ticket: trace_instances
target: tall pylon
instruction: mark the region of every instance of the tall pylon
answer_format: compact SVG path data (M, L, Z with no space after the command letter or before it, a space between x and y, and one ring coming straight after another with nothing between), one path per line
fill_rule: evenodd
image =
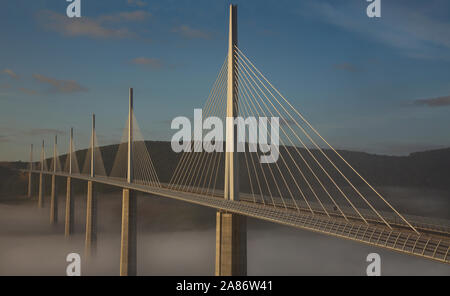
M226 200L239 201L239 183L237 141L237 128L234 124L234 120L238 115L238 94L236 74L237 66L235 51L238 42L237 33L237 5L229 5L229 32L228 55L227 94L227 108L225 164L224 197ZM215 275L219 276L242 275L247 275L247 253L246 218L243 216L226 212L218 211L216 217L216 252Z
M28 184L28 198L31 198L32 194L32 179L33 161L33 144L31 144L30 155L29 172L29 174L28 179L29 177Z
M56 224L58 220L58 197L56 180L57 162L58 164L57 157L57 136L55 135L54 149L53 162L53 173L51 177L52 182L51 185L51 190L50 211L50 223L52 224Z
M123 189L122 210L121 244L120 269L120 276L133 276L137 275L137 206L136 191L125 188ZM127 183L133 183L133 145L133 118L134 114L133 109L133 88L129 88L129 105L128 128L128 142L127 165Z
M41 161L39 179L39 183L38 202L38 207L41 208L43 207L44 201L44 178L43 174L45 157L45 144L43 139L42 143L41 156Z
M74 199L72 195L71 177L72 173L73 149L73 127L70 131L69 150L69 155L68 153L69 161L69 176L67 177L66 188L66 198L65 219L65 236L68 237L73 233L74 225Z
M86 228L85 249L88 256L93 254L96 250L97 236L97 204L96 195L94 192L93 183L92 179L88 181L87 196L86 219ZM91 168L90 177L93 179L95 176L95 126L95 113L92 116L92 124L91 147Z
M235 54L235 46L236 48L238 43L237 32L237 5L230 5L229 26L229 32L228 55L227 61L228 65L227 79L227 83L226 130L225 175L224 185L225 183L224 193L224 198L230 200L239 200L239 189L238 166L237 143L237 126L234 125L234 120L238 115L238 89L236 83L237 81L236 76L237 58Z

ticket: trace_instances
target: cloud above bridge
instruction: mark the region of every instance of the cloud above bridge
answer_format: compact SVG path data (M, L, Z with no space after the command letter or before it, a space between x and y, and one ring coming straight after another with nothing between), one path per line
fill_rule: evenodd
M441 107L450 106L450 96L444 96L442 97L433 98L423 99L419 99L414 101L414 103L415 105L432 107Z
M111 22L109 23L128 22L141 22L146 20L152 17L153 16L149 13L145 11L141 10L135 10L137 11L126 12L122 12L114 14L105 15L99 16L96 20L100 23L106 23Z
M12 70L10 69L4 69L3 72L4 73L8 75L10 77L17 80L21 78Z
M34 135L32 136L39 135L65 135L66 133L66 132L61 130L48 128L34 128L32 129L24 132L24 134L29 135Z
M350 63L346 62L342 63L341 63L333 65L333 67L334 69L343 71L355 73L355 72L359 72L361 70L358 67Z
M154 58L139 57L134 59L131 62L136 65L139 65L144 66L150 69L159 70L163 68L164 66L164 64L160 59Z
M104 39L115 38L117 39L138 37L138 34L123 26L122 24L128 22L142 22L148 20L152 15L145 11L140 10L103 15L96 17L69 18L65 15L48 10L43 10L38 12L37 17L38 21L45 29L59 33L64 36L73 37L87 37L97 39Z
M147 3L141 0L127 0L128 5L133 6L144 7L148 5Z
M88 89L82 86L77 82L73 80L61 80L53 78L48 77L40 74L33 74L33 78L38 82L44 84L49 85L50 87L49 91L53 93L59 93L66 94L80 92L87 91Z
M304 2L304 8L298 13L305 17L317 19L342 29L394 48L408 57L422 59L439 59L450 60L449 50L450 46L450 21L439 16L450 8L448 1L427 1L385 1L383 4L381 21L375 22L367 17L365 11L368 4L358 0L345 1L344 3L333 1L315 1L309 0Z
M18 89L20 92L30 95L37 95L39 92L35 90L30 89L22 87Z
M212 39L212 33L202 30L193 28L187 25L182 25L172 28L172 32L177 34L187 39L204 39L209 40L207 39Z

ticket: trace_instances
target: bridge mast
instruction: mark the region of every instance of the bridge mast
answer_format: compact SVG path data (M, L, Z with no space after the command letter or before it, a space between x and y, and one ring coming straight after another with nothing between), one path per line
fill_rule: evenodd
M86 253L89 257L96 250L97 234L97 206L96 195L94 194L93 181L89 179L88 183L87 194L86 230L85 247ZM95 113L92 116L92 125L91 148L91 178L93 179L95 176L95 168L94 164L95 154Z
M72 127L70 132L69 149L69 175L73 174L72 173L72 161L73 145L73 129Z
M30 155L29 173L28 188L28 197L31 198L32 194L32 179L33 161L33 144L31 144Z
M91 177L94 178L95 176L94 170L95 168L95 160L94 162L95 154L95 114L93 114L92 117L92 125L91 144Z
M132 160L133 146L133 88L129 88L129 103L128 134L128 143L127 164L127 182L132 184L133 180L133 164Z
M237 142L237 128L234 124L234 120L238 115L238 97L236 81L236 67L237 63L235 54L235 47L237 47L237 5L230 5L229 26L228 64L227 83L227 106L226 112L227 116L226 127L226 143L225 166L225 182L224 195L225 199L234 200L239 200L238 167Z
M234 120L238 115L238 95L236 79L237 63L235 52L235 48L238 42L237 33L237 5L230 5L229 10L229 33L228 56L227 97L226 147L225 162L224 198L228 200L239 201L239 180L237 142L237 126L234 125ZM224 276L233 275L247 275L246 236L246 217L235 214L218 211L216 217L216 255L215 274Z
M54 149L53 162L53 173L51 177L52 181L51 188L51 192L50 213L50 223L52 224L56 224L57 222L58 216L57 195L56 180L57 162L57 135L55 135Z
M122 211L121 247L120 268L120 276L135 276L137 272L137 203L136 192L127 188L123 188ZM133 127L133 120L134 116L133 107L133 88L129 88L129 105L128 128L127 178L127 181L130 185L133 181Z
M69 176L67 177L66 190L66 198L65 221L65 236L68 237L72 234L74 225L74 200L72 197L71 174L72 176L72 165L73 143L73 129L72 127L70 131L69 152Z
M44 195L43 189L44 191L43 185L44 187L43 180L44 182L43 177L44 161L44 152L45 154L44 146L45 144L43 139L42 143L41 156L41 165L39 177L39 184L38 203L38 207L41 208L43 207L43 193Z

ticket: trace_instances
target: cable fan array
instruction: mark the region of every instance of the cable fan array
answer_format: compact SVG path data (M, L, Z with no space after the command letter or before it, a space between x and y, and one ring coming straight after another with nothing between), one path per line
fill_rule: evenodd
M161 184L147 148L147 144L143 137L137 121L133 112L132 115L132 124L133 146L132 154L133 158L133 181L139 184L151 186L161 187ZM128 133L129 119L127 119L125 128L124 128L121 141L118 148L112 169L110 175L111 178L120 179L127 179L128 153Z
M211 147L205 147L201 141L191 141L191 152L183 152L180 158L170 181L167 187L174 190L197 193L203 195L214 196L220 196L220 189L223 189L224 163L224 153L218 152L205 152L212 150ZM227 74L227 60L225 60L213 85L212 89L202 110L203 118L213 117L217 117L224 122L226 117ZM217 143L213 141L214 143L205 142L205 145L223 145L223 141L219 139L214 139ZM200 150L202 152L193 152Z
M243 118L269 119L278 118L279 126L273 126L272 120L266 120L267 124L258 126L258 135L266 135L269 143L274 141L272 130L277 129L279 137L279 146L273 146L279 156L275 163L263 163L259 160L265 154L245 129L245 152L238 153L240 200L277 208L327 217L339 217L347 221L360 221L367 224L372 223L383 224L392 229L391 224L395 223L411 229L417 233L416 229L342 156L346 152L335 150L304 117L268 80L239 48L235 47L233 52L235 64L233 68L237 93L235 105L236 113ZM143 137L135 116L131 112L133 143L132 147L133 183L212 197L223 198L224 179L225 145L222 139L215 139L211 142L195 141L190 141L191 152L183 152L178 158L178 163L168 184L161 184L149 153L149 148ZM128 165L128 117L120 144L113 147L115 154L108 151L114 159L111 169L105 169L103 158L104 149L99 148L96 133L92 136L90 145L83 156L74 152L71 159L66 155L63 171L67 173L71 166L73 174L91 175L92 162L95 176L126 181ZM226 123L228 64L225 59L203 108L203 118L216 117ZM42 162L33 166L46 171L48 167L43 149L41 155ZM53 158L50 168L62 171L58 156ZM212 151L213 146L223 147L222 152ZM255 145L260 148L256 151L248 151ZM84 164L80 173L78 160ZM223 133L226 125L222 124L221 128ZM73 142L70 148L74 151Z
M91 138L89 148L76 152L74 143L71 142L72 147L69 147L69 151L73 151L72 156L67 155L59 156L56 146L54 152L56 156L49 159L45 158L44 148L41 153L41 158L43 161L37 162L32 166L40 171L42 165L44 171L49 171L47 161L50 160L50 170L53 171L56 162L56 172L60 172L69 173L71 168L72 174L91 175L92 171L92 155L93 157L94 177L112 178L118 180L127 181L128 151L128 119L125 129L124 127L122 138L120 144L108 146L101 148L98 142L96 131ZM143 137L136 119L134 115L132 116L133 152L133 183L157 187L162 187L149 153L147 145ZM109 175L107 172L103 159L104 154L113 152L115 155ZM82 170L79 170L79 160L83 163ZM63 158L64 165L62 169L60 159Z
M359 172L344 159L340 152L333 148L304 117L269 81L244 54L239 48L235 47L233 53L235 57L234 67L238 97L237 111L240 117L268 118L279 117L279 134L278 161L271 163L260 163L261 151L249 152L250 138L247 132L245 136L245 152L238 153L239 166L240 199L269 206L331 217L341 217L347 221L354 220L362 221L367 224L371 222L381 223L392 229L391 223L398 223L417 231ZM173 190L184 191L213 196L223 196L223 173L224 153L206 152L203 148L202 152L183 152L168 186ZM227 62L224 62L203 109L204 117L215 116L224 119L226 115ZM259 126L267 136L270 143L272 126L271 120L267 120L268 124ZM202 144L191 141L192 148Z

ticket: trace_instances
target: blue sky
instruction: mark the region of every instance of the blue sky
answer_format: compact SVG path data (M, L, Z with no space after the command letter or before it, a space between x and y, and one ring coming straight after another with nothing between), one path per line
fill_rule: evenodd
M65 11L68 4L65 0L0 0L0 160L27 159L30 144L40 145L42 138L50 145L56 132L60 138L60 152L66 152L69 128L74 126L77 149L88 146L91 112L97 114L97 130L100 144L119 142L126 119L128 88L134 86L136 115L145 138L155 140L170 140L170 120L177 115L192 116L194 109L202 106L225 58L227 47L227 1L184 1L130 0L102 1L82 0L82 18L75 20L66 18ZM450 121L450 2L444 0L424 1L401 0L393 1L382 0L382 18L369 20L365 12L368 3L364 0L328 1L324 0L286 1L238 1L239 33L239 47L271 81L335 147L378 153L402 155L416 151L450 146L448 128ZM49 146L46 155L52 154Z

